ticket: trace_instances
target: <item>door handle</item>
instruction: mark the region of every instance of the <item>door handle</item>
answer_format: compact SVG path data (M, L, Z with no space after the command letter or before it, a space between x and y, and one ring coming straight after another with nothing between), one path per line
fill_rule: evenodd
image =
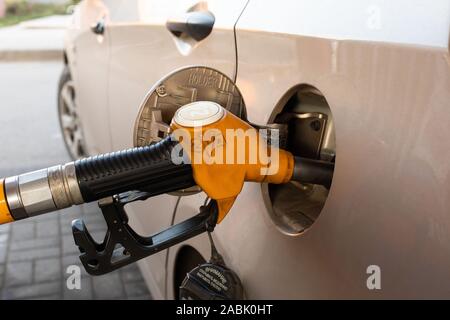
M184 34L192 38L197 41L200 41L206 38L211 32L213 28L215 21L215 17L211 12L207 11L195 11L186 13L180 16L169 19L166 23L167 28L174 36L179 37Z
M91 26L91 31L95 34L99 35L103 35L105 31L105 18L100 18L95 24Z

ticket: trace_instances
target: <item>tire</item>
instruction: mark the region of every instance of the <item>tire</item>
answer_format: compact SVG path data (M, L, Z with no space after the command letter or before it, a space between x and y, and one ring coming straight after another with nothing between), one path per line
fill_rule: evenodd
M58 96L57 101L59 122L62 135L66 148L71 158L74 160L85 157L87 154L85 141L80 119L77 112L75 86L70 73L68 66L65 66L60 77L58 87Z

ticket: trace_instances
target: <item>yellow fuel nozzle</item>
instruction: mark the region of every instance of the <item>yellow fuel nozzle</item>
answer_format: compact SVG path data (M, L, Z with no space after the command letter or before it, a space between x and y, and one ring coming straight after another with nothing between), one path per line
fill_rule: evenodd
M171 123L172 135L179 141L191 164L195 181L209 197L217 201L219 210L218 223L222 220L229 211L242 188L245 181L253 182L284 183L290 181L294 171L294 158L291 153L272 145L268 145L266 138L262 133L247 123L226 110L216 103L207 101L201 101L189 104L178 109Z
M199 101L184 106L178 109L172 121L170 135L156 144L90 157L72 162L14 176L0 180L0 224L14 221L88 202L97 200L133 190L144 191L151 196L191 187L196 184L212 199L216 201L218 206L218 223L222 220L231 208L245 181L281 184L293 180L305 183L314 183L330 186L335 164L295 157L289 152L278 148L277 137L271 137L269 145L266 132L254 128L216 103L207 101Z

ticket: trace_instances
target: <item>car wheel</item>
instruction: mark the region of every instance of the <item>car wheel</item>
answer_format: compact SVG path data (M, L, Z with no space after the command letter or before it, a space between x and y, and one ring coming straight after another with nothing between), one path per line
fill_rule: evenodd
M85 146L85 142L80 120L77 112L76 99L76 94L74 82L71 77L69 68L66 65L61 75L58 88L58 109L59 121L64 141L67 149L72 159L78 159L86 156L87 154Z

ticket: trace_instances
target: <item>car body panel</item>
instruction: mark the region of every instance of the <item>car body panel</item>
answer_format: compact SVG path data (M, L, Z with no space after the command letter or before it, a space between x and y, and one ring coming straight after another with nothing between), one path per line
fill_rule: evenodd
M278 0L275 7L273 1L267 0L259 1L250 1L246 9L243 17L239 22L239 28L256 31L342 40L352 40L417 45L446 48L449 44L450 2L446 0L436 0L432 2L425 0L398 0L394 1L374 0L342 0L338 2L331 0L321 0L317 1L305 0Z
M294 237L281 234L268 217L259 186L249 184L243 191L226 221L217 228L217 236L245 284L247 295L251 298L413 298L448 297L450 258L450 201L450 172L448 143L450 116L450 68L448 51L444 39L448 39L448 29L438 22L441 35L434 46L425 46L424 37L410 38L413 44L400 43L399 39L408 39L408 34L398 34L394 40L388 32L385 38L366 38L378 41L349 40L347 33L333 34L337 39L311 37L311 33L291 34L297 30L291 27L289 34L278 32L286 22L298 17L293 7L282 1L277 9L262 9L263 3L250 2L237 25L238 69L237 85L244 96L250 121L266 124L288 90L300 84L308 84L320 90L330 105L336 129L337 156L333 182L328 199L320 216L310 229L302 235ZM380 266L382 276L382 290L369 290L366 284L368 276L366 269L372 265ZM433 17L437 21L449 21L448 10ZM271 24L261 17L269 13L278 18ZM275 279L269 283L261 282L269 274ZM412 10L405 8L402 13L419 12L417 7ZM298 1L298 12L306 1ZM334 27L331 20L326 26Z
M399 43L405 37L377 39L382 41L340 40L295 33L296 29L283 30L285 24L298 16L293 4L270 7L271 2L250 2L237 24L238 64L237 84L245 98L249 121L260 124L266 123L290 89L302 84L313 85L324 94L334 115L337 138L337 159L334 180L327 202L319 218L307 232L298 236L283 235L269 218L259 184L247 183L231 211L215 232L216 243L229 266L239 274L244 285L247 297L256 299L343 298L448 298L450 257L447 253L450 245L450 203L447 198L450 191L447 138L449 133L450 69L448 50L444 41L437 41L435 47L427 46L419 39L413 39L414 44ZM208 238L203 234L169 250L169 297L174 291L170 279L178 250L184 245L191 245L206 257L210 254ZM176 222L191 216L204 197L199 195L180 200ZM382 290L370 291L367 286L367 268L372 265L380 266L382 276ZM266 15L278 17L273 23L267 24ZM348 35L344 33L335 37L344 40ZM442 39L448 38L448 34L441 29ZM446 20L445 12L435 19Z
M245 101L249 120L260 125L269 122L293 88L304 83L315 87L324 95L331 108L336 128L337 158L334 178L328 199L319 217L309 230L299 236L288 236L279 231L270 218L259 183L246 183L233 208L213 234L217 247L227 263L241 278L248 298L258 299L339 298L448 298L450 282L447 271L450 267L450 181L448 137L450 133L450 60L449 53L450 13L448 1L399 0L392 3L384 1L274 1L251 0L245 8L246 1L208 1L208 7L216 16L216 27L210 36L195 47L183 46L163 26L168 17L185 11L196 2L187 1L178 6L175 1L128 1L110 0L104 2L120 4L125 10L110 10L111 22L107 29L111 39L108 91L112 150L132 146L134 121L141 101L154 83L171 71L189 65L203 65L215 68L236 79ZM151 233L191 217L205 201L206 194L199 193L180 198L165 194L127 207L133 225L142 233ZM209 259L210 247L208 237L203 234L140 262L141 268L155 298L174 298L174 272L177 255L181 247L188 245L196 249L205 259ZM381 268L382 290L369 290L367 268L373 264ZM237 20L235 40L232 30ZM99 129L97 135L107 134Z

